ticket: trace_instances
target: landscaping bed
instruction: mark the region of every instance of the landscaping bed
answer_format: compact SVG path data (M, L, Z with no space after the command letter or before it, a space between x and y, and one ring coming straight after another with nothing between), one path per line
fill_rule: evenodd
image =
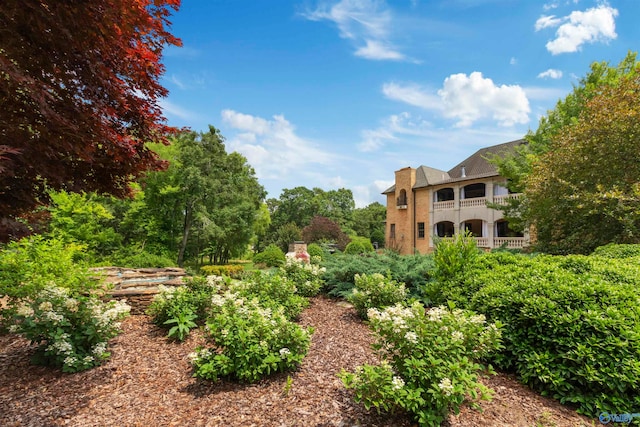
M380 415L355 403L336 375L343 368L351 370L364 363L376 363L376 357L369 347L373 337L368 327L359 320L354 309L347 304L316 296L301 316L300 324L315 327L310 351L299 370L290 374L282 374L248 385L224 381L213 383L192 378L188 355L197 346L205 343L202 334L195 330L184 343L167 342L166 332L153 324L148 316L141 315L128 317L123 324L123 333L111 341L110 349L112 356L102 367L74 374L63 374L57 369L29 365L30 348L27 341L14 335L0 336L0 426L11 426L214 426L412 426L408 417ZM500 374L484 381L497 392L492 402L482 402L484 413L464 408L460 415L450 417L448 426L543 426L570 427L593 424L589 420L551 400L535 394L506 375Z

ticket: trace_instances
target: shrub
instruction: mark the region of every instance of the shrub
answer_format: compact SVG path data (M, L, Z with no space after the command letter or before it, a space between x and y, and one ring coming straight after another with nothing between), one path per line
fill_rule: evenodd
M422 305L416 302L408 308L398 305L381 310L373 309L368 310L369 323L376 336L375 349L383 360L379 366L363 365L353 373L343 371L340 376L346 388L355 390L355 401L362 402L368 410L374 405L379 411L392 412L403 410L413 415L420 426L440 426L450 412L458 413L461 406L467 400L474 404L477 399L489 399L492 391L478 381L478 373L486 368L477 361L499 348L500 342L499 325L486 325L484 316L460 310L451 310L440 307L431 309L426 315Z
M433 270L433 257L429 255L399 255L387 250L384 254L378 254L374 252L361 256L342 254L336 254L326 259L322 264L326 269L323 278L325 283L324 290L330 296L346 297L351 291L355 285L354 278L356 274L369 274L378 273L386 275L390 273L392 280L404 283L410 296L418 297L425 284L430 278Z
M14 323L10 328L10 332L17 332L39 346L32 360L34 363L61 367L63 372L75 372L85 370L99 365L111 355L107 350L108 340L118 334L121 320L128 315L130 307L123 302L112 301L105 304L95 296L88 296L75 293L65 288L54 286L47 286L31 297L20 302L14 301Z
M167 254L160 254L152 253L142 249L139 245L134 245L125 247L115 252L111 255L107 257L107 262L102 261L101 264L117 265L118 266L132 268L155 268L172 267L177 265L176 259Z
M404 284L400 284L378 273L369 275L363 274L361 275L355 274L355 287L352 292L346 299L353 304L358 313L361 318L366 319L368 310L372 308L383 308L404 301L407 296L407 293Z
M345 254L357 255L362 254L366 252L366 250L364 246L361 242L357 241L355 242L353 241L348 244L347 245L344 251Z
M315 243L308 244L307 252L310 256L311 263L317 264L326 258L328 254L319 244Z
M196 377L211 380L227 377L246 382L253 382L273 373L291 370L297 367L308 352L312 329L304 329L287 319L281 308L271 309L262 307L256 299L247 299L235 292L229 292L214 298L214 313L207 323L207 329L211 346L198 349L190 355Z
M438 304L446 302L441 297L442 289L449 287L461 282L470 268L472 268L478 256L479 252L474 238L468 231L463 234L458 234L452 239L437 239L434 241L435 245L435 251L433 257L435 266L434 279L425 286L424 292L427 302Z
M280 273L290 281L294 283L296 288L296 293L304 297L312 297L318 294L323 284L322 275L325 270L324 268L314 264L308 264L295 259L287 259L284 266L280 268Z
M188 280L184 286L175 287L159 286L160 292L155 296L147 310L147 314L153 318L153 322L159 326L168 329L168 337L183 340L188 335L189 330L197 326L196 321L204 322L211 306L211 298L219 291L218 283L213 277L207 278L198 277Z
M640 244L615 244L611 243L606 245L596 248L592 254L594 256L609 258L616 258L618 259L623 258L640 257Z
M256 298L262 306L270 309L275 310L281 307L285 316L289 319L296 319L303 310L308 306L309 302L306 298L297 294L297 288L295 283L284 276L280 274L265 273L257 271L243 281L233 285L232 289L240 295L245 298L251 299Z
M271 244L262 252L255 255L253 260L255 264L263 264L269 267L278 267L284 264L285 260L285 254L277 245Z
M580 413L594 417L601 411L616 412L633 412L640 404L640 297L637 290L640 283L638 267L624 260L602 259L580 256L544 256L528 257L505 254L488 254L481 257L485 268L478 268L459 286L463 288L467 285L477 291L468 297L468 307L504 324L504 350L492 359L503 369L515 371L525 384L565 403L577 405Z
M244 265L233 264L231 265L210 265L202 266L200 269L201 272L206 275L225 276L230 277L235 279L239 279L242 277L244 270Z
M12 298L24 298L34 295L52 283L77 292L90 290L98 287L100 283L99 279L91 276L87 268L74 261L83 250L83 246L73 243L68 244L58 239L52 239L46 240L40 236L33 236L7 245L0 253L0 296L6 295Z

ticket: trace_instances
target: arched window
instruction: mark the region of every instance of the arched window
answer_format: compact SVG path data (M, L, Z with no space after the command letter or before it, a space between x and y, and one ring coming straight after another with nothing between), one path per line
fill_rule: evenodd
M434 193L434 201L436 202L440 202L454 200L454 192L453 188L444 188L439 190Z
M436 223L434 227L434 234L439 237L451 237L455 234L454 223L447 221L441 221L443 222Z
M523 233L514 231L509 228L508 221L502 219L495 222L495 233L496 237L523 237Z
M400 192L399 196L397 200L397 206L405 206L409 203L407 203L407 199L406 190L402 189Z
M485 222L479 219L472 219L474 220L469 220L462 222L461 226L461 230L465 232L469 232L475 237L482 237L487 235L487 230L485 230L486 224Z
M461 199L465 199L478 198L485 197L486 193L486 187L484 183L477 183L475 184L470 184L462 188L461 193Z

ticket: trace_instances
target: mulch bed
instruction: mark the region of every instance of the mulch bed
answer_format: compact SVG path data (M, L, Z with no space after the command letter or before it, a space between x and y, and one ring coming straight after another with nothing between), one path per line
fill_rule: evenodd
M123 322L123 333L110 342L111 359L101 367L75 374L65 374L53 369L29 365L29 358L32 351L27 340L12 335L0 336L0 426L119 426L263 426L267 427L302 426L413 426L408 416L379 415L353 402L350 392L345 390L337 376L341 369L352 370L363 363L376 363L377 359L370 347L373 337L367 326L360 322L353 307L323 297L312 298L311 306L301 315L300 324L315 327L310 352L297 372L277 375L254 384L241 384L225 381L213 383L192 378L188 354L205 342L201 332L195 330L184 343L171 343L165 337L165 331L152 324L149 317L142 315L132 316ZM460 414L449 419L448 426L543 426L568 427L592 425L590 421L558 403L535 394L509 376L500 374L485 381L497 392L492 402L483 402L483 413L465 408ZM286 392L289 377L292 386Z

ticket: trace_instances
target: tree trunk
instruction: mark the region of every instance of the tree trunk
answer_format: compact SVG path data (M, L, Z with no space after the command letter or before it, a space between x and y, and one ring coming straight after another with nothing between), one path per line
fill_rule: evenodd
M184 260L184 256L188 240L188 237L191 226L193 213L193 206L189 202L185 209L185 216L183 228L183 234L178 256L178 266L183 268Z

